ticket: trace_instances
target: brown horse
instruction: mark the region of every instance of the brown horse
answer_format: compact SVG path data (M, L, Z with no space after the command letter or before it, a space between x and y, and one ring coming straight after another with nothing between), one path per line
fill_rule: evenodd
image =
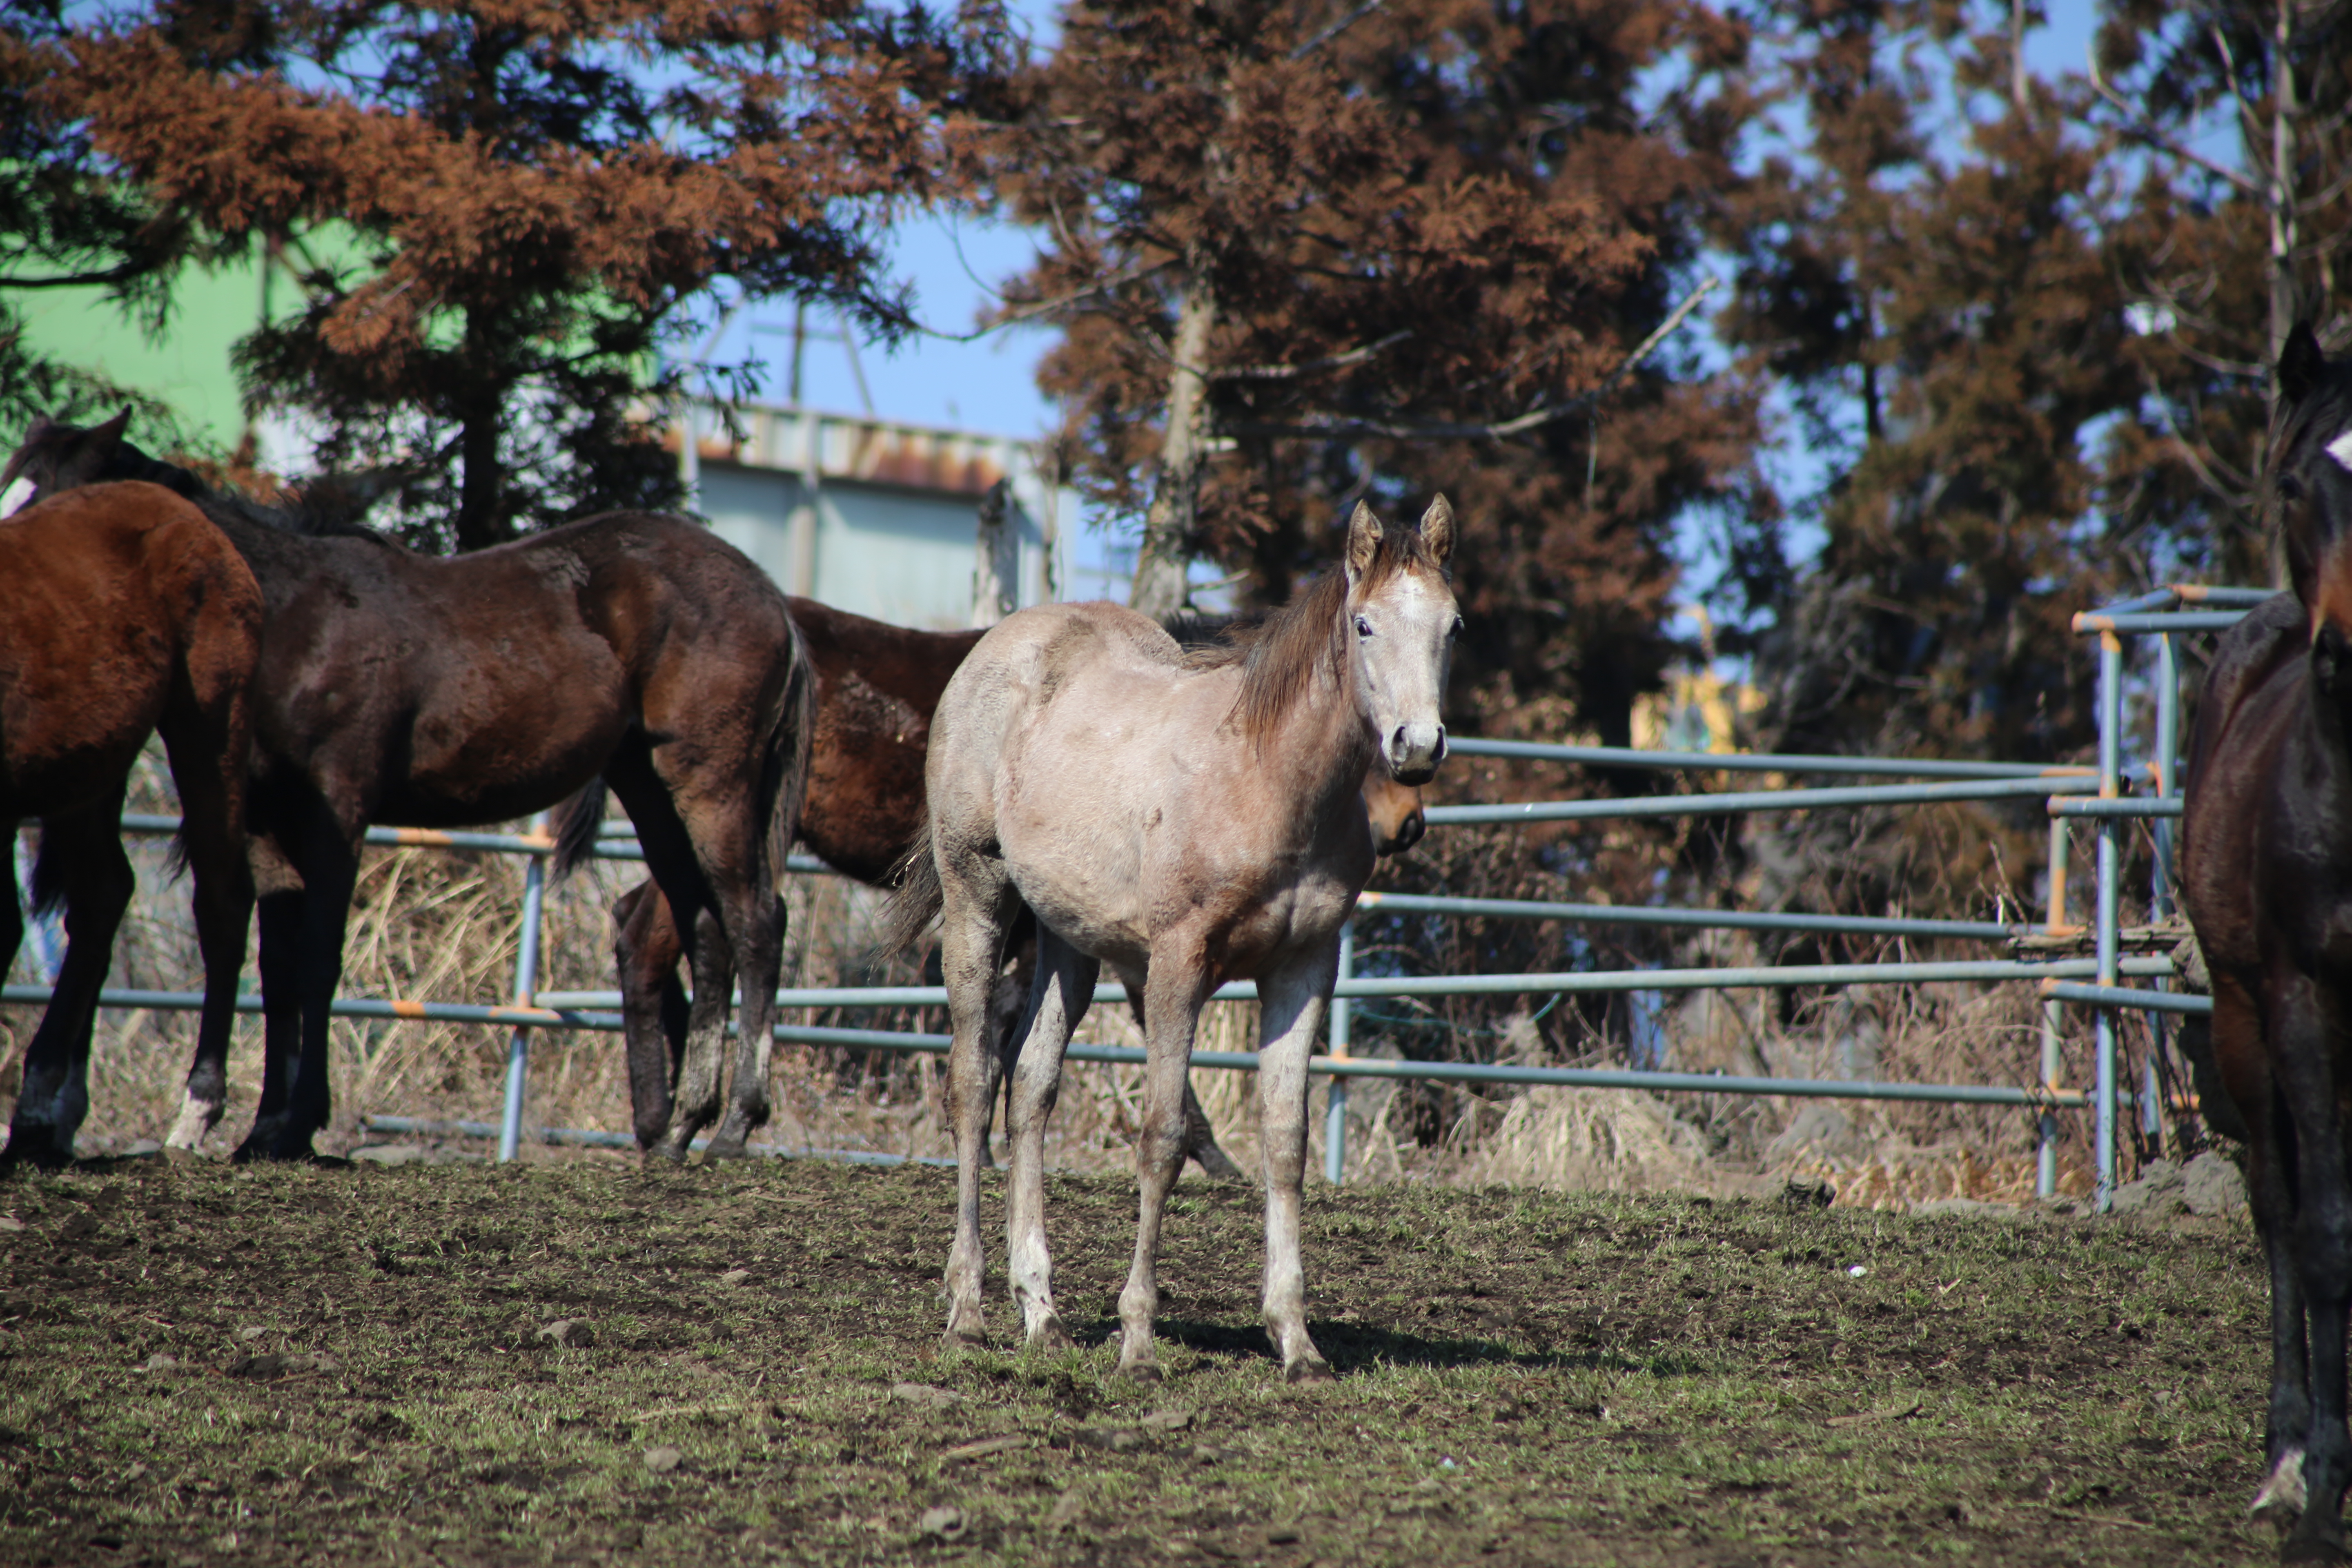
M786 601L806 644L817 691L814 738L797 836L834 869L869 885L882 886L916 841L923 825L923 766L933 710L951 674L983 635L982 631L928 632L887 625L801 597ZM667 908L647 882L623 895L613 910L635 1131L641 1145L650 1149L668 1124L671 1083L683 1052L688 1003L677 972L682 949ZM1365 775L1364 800L1379 853L1400 853L1419 839L1424 827L1418 790L1396 783L1377 766ZM1241 1173L1215 1142L1214 1131L1187 1081L1188 1152L1212 1176L1228 1180ZM1014 938L1000 1009L1005 1026L993 1037L1011 1046L1009 1028L1034 969L1034 939ZM1181 641L1207 647L1226 624L1187 620L1171 626ZM567 837L580 832L568 814L563 825Z
M2347 1118L2352 1118L2352 363L2327 362L2307 327L2296 328L2278 364L2282 395L2271 475L2292 571L2293 591L2265 603L2222 637L2202 693L2190 748L2181 863L2186 902L2213 983L2212 1045L2221 1081L2245 1124L2251 1194L2270 1263L2273 1371L2267 1414L2266 1477L2253 1507L2301 1512L2285 1549L2289 1559L2342 1561L2342 1500L2352 1468L2346 1422L2347 1305L2352 1305L2352 1169L2347 1168Z
M646 512L612 512L455 559L422 557L372 531L226 497L121 442L121 422L89 432L43 423L16 461L47 492L109 478L151 478L195 500L250 565L268 610L254 692L257 774L249 803L258 878L267 1062L260 1111L239 1157L304 1157L328 1117L327 1034L362 832L371 822L448 828L510 820L606 784L623 800L689 949L697 982L682 1090L659 1150L681 1160L693 1135L719 1115L729 996L738 974L745 994L733 1111L713 1140L714 1153L737 1152L763 1116L783 917L774 881L793 828L807 765L813 700L807 661L780 592L740 552L686 518ZM175 1142L194 1144L219 1116L226 1084L221 1056L200 1049ZM558 857L567 865L590 848L594 811Z
M64 901L68 943L49 1005L29 1045L3 1163L68 1162L87 1105L87 1067L97 1003L134 879L121 842L120 821L130 771L150 733L162 734L184 809L179 847L192 876L197 939L206 974L199 1047L226 1056L253 900L243 822L251 728L247 692L260 642L264 605L252 574L226 538L187 500L150 484L117 482L29 506L0 524L0 824L37 817L43 827L33 887L37 909ZM0 901L0 975L9 969L24 932L14 888ZM0 474L0 493L18 477L15 462Z
M927 761L928 841L910 861L893 923L903 935L939 913L954 1037L949 1068L959 1156L957 1231L947 1270L950 1343L984 1342L978 1176L995 1064L983 1041L990 998L1008 936L1024 906L1037 921L1040 954L1015 1059L1008 1221L1013 1287L1032 1347L1068 1343L1054 1303L1043 1218L1042 1141L1067 1043L1106 962L1145 997L1148 1063L1138 1162L1142 1200L1133 1265L1120 1300L1122 1371L1155 1378L1156 1245L1168 1194L1184 1156L1181 1096L1201 1006L1223 980L1257 980L1265 1015L1259 1072L1267 1204L1264 1318L1291 1382L1331 1375L1307 1332L1299 1242L1308 1055L1334 984L1340 931L1374 863L1360 785L1376 760L1406 784L1425 784L1445 753L1439 706L1459 617L1445 574L1454 521L1440 497L1412 531L1386 529L1360 504L1350 520L1343 566L1297 595L1250 642L1193 662L1158 623L1111 605L1044 605L1009 616L966 658L940 700Z

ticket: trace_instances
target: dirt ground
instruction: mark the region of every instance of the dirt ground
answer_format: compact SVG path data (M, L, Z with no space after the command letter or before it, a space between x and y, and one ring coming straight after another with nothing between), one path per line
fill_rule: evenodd
M0 1562L82 1565L661 1563L2210 1563L2271 1559L2276 1537L2243 1517L2256 1479L2264 1294L2250 1233L2148 1234L2111 1222L1812 1211L1770 1202L1403 1187L1309 1190L1307 1257L1315 1335L1342 1375L1333 1387L1286 1388L1256 1323L1258 1195L1185 1179L1163 1253L1165 1383L1150 1387L1114 1376L1115 1299L1132 1239L1132 1182L1059 1177L1049 1194L1059 1297L1082 1348L1054 1358L936 1350L952 1174L795 1162L652 1173L613 1163L244 1170L139 1159L0 1182ZM992 1260L992 1323L1012 1336L1000 1252Z

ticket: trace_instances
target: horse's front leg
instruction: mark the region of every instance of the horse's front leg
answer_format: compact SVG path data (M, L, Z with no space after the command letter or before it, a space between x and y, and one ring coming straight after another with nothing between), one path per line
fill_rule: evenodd
M1266 1205L1263 1320L1282 1360L1285 1380L1295 1383L1328 1382L1334 1374L1307 1333L1301 1247L1303 1182L1307 1151L1307 1063L1321 1027L1338 965L1337 934L1328 943L1286 959L1260 979L1263 1024L1259 1070Z
M314 1135L328 1124L331 1108L329 1048L333 1001L341 981L347 923L356 882L364 816L354 811L348 819L320 802L306 814L299 833L301 892L294 904L264 899L260 926L265 1009L271 1009L275 982L285 984L288 948L293 949L292 992L299 1009L299 1046L289 1063L273 1031L265 1031L275 1083L266 1081L262 1110L235 1159L310 1160ZM289 932L287 915L299 910L299 928Z
M1160 1375L1153 1334L1159 1300L1155 1257L1168 1194L1181 1171L1189 1144L1183 1102L1199 1012L1213 984L1198 935L1188 933L1180 940L1164 940L1153 948L1146 979L1147 1058L1140 1133L1137 1147L1139 1200L1138 1236L1130 1274L1118 1300L1123 1338L1118 1370L1139 1378L1156 1380Z
M1057 1097L1059 1076L1070 1036L1090 1004L1100 964L1039 926L1036 968L1028 1007L1018 1036L1007 1127L1011 1163L1007 1215L1011 1287L1023 1313L1028 1349L1061 1350L1071 1342L1052 1301L1050 1258L1044 1219L1043 1134Z

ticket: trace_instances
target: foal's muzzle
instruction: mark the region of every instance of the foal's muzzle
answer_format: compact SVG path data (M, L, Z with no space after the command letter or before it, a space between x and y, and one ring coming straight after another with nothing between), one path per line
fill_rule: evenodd
M1383 751L1393 777L1402 784L1417 786L1428 783L1447 753L1443 724L1399 724L1385 740Z

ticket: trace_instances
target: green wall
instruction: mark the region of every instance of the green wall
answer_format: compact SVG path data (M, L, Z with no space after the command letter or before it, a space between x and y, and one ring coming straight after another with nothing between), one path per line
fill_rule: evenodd
M245 432L245 416L229 353L236 341L253 330L260 318L262 268L251 261L214 271L190 269L175 287L173 310L162 338L152 338L97 288L26 291L11 294L8 301L26 318L26 338L36 350L52 360L97 373L120 385L151 395L172 406L190 434L234 448ZM281 277L277 285L278 308L283 310L293 284Z

